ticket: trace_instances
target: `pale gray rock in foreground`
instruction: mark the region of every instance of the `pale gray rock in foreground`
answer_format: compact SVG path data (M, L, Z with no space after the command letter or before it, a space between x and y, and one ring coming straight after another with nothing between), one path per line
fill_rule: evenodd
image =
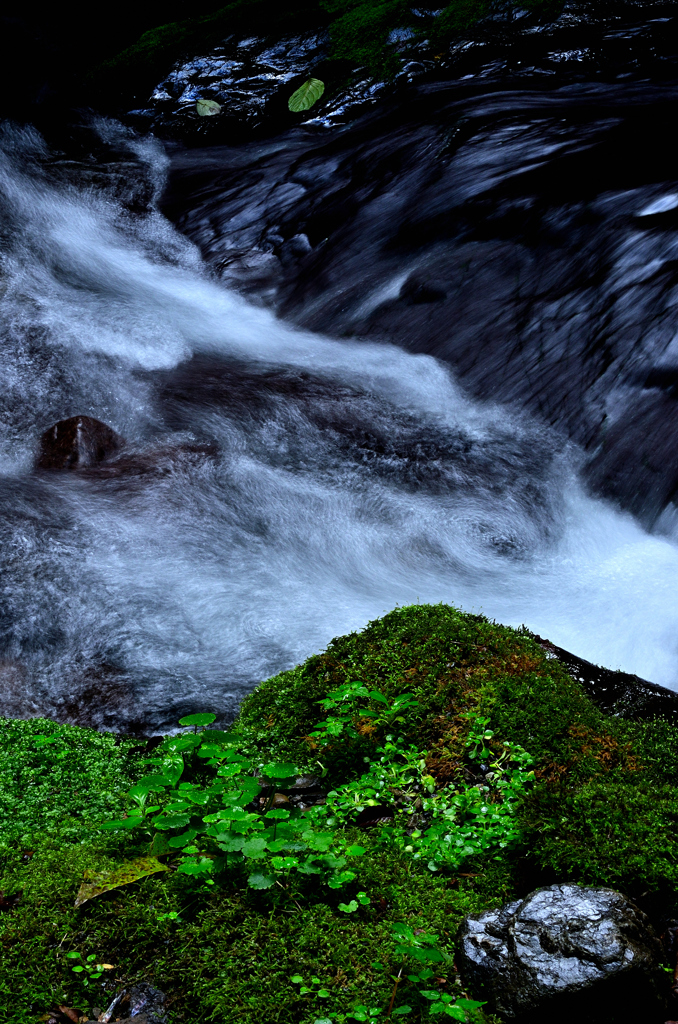
M464 982L475 998L487 1000L488 1008L508 1021L592 1022L596 1024L664 1020L663 978L660 967L661 945L645 915L624 896L610 889L561 884L541 889L500 909L466 917L460 929L458 962Z

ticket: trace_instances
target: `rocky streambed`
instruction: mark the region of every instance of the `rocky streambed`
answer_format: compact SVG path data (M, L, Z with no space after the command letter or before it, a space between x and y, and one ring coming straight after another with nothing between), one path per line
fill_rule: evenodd
M671 686L676 682L674 496L678 482L676 454L674 251L678 189L668 125L676 108L673 5L648 3L586 9L569 4L551 23L512 10L440 54L418 40L403 41L401 73L390 83L356 74L348 85L335 82L308 115L290 115L285 97L305 76L325 66L328 42L322 31L286 39L238 38L182 59L119 121L76 114L42 140L33 129L6 128L3 138L3 435L4 601L1 620L6 704L108 727L157 729L208 703L227 717L256 682L401 601L452 601L532 630L582 659ZM41 438L55 423L102 421L125 444L59 474L39 456ZM199 117L195 97L219 102L219 116Z

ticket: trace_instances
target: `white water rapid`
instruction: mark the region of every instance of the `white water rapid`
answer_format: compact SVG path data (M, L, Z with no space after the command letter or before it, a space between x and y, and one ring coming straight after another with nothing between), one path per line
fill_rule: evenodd
M0 408L0 672L6 684L5 709L57 714L88 687L101 694L90 719L106 727L171 725L185 710L210 709L229 714L254 683L321 650L332 637L360 627L398 604L445 601L536 632L585 658L678 689L678 550L669 540L645 533L630 517L585 494L576 477L577 454L545 427L502 408L468 401L442 363L386 346L324 338L295 330L229 292L203 268L198 252L157 213L131 214L101 188L57 182L54 163L36 135L6 130L0 162ZM39 437L55 420L83 413L109 423L145 458L195 440L216 445L217 455L172 463L166 472L107 479L33 470ZM160 180L164 157L158 148L130 141Z

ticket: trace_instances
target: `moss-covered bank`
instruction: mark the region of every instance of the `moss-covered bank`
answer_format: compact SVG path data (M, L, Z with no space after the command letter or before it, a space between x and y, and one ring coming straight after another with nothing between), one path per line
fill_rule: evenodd
M2 722L0 761L0 884L6 909L0 911L0 1018L12 1024L36 1021L58 1002L88 1011L107 1002L99 980L87 984L71 970L64 953L76 950L116 966L106 977L110 990L134 979L149 979L171 995L173 1020L289 1024L341 1018L360 1002L383 1010L388 1004L398 960L392 930L396 922L437 934L440 948L452 952L457 924L466 913L497 904L554 879L609 884L629 894L657 920L678 913L678 794L678 729L663 721L635 723L601 713L557 661L549 659L531 636L443 606L414 606L394 611L361 632L334 640L325 653L262 684L246 701L234 732L260 759L286 759L307 770L325 769L324 785L338 787L363 773L389 730L401 730L405 741L425 753L426 771L439 790L473 785L479 772L466 743L471 720L489 720L494 735L486 741L493 756L500 756L506 742L523 748L533 756L534 780L522 793L517 812L518 841L483 856L472 854L457 869L434 871L385 839L389 824L355 833L366 852L360 859L359 884L371 901L353 913L342 912L333 891L310 887L305 877L261 892L246 886L237 872L228 870L205 880L173 871L141 880L75 909L73 903L84 869L107 867L148 850L150 836L143 831L101 833L95 825L124 811L128 786L147 771L144 750L133 742L40 720ZM366 718L322 748L309 735L325 715L317 701L355 679L390 702L405 694L413 701L399 724ZM404 1020L428 1021L426 1003L406 991L397 1005L412 1005ZM437 984L441 992L459 992L451 962Z

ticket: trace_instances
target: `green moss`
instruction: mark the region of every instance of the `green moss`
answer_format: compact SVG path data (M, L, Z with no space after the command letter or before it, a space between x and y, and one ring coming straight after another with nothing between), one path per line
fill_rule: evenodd
M378 74L393 74L398 66L395 48L387 45L392 30L411 26L415 21L409 4L404 0L384 0L357 4L340 0L321 0L323 7L339 15L332 23L330 31L333 44L333 56L366 66Z
M133 741L121 740L109 733L99 733L89 729L60 725L44 719L19 721L0 718L0 851L10 843L33 844L39 836L58 835L61 841L80 842L84 830L91 827L112 811L124 806L124 795L134 778L127 755L134 745Z
M57 1002L88 1010L107 1001L98 981L88 989L62 955L72 949L115 965L111 989L144 977L170 993L176 1024L229 1021L310 1024L331 1012L343 1014L358 1002L384 1007L390 997L390 974L397 970L391 926L398 921L439 934L442 946L452 953L456 927L465 914L505 902L545 881L570 879L619 887L658 915L678 912L678 796L678 729L667 722L635 723L602 714L556 661L548 658L530 635L442 605L399 608L359 632L332 641L326 652L261 684L245 702L235 729L257 751L313 768L319 754L307 737L324 713L317 702L340 684L357 679L389 696L410 693L419 701L402 725L409 740L427 753L428 768L441 783L468 769L466 712L476 710L490 717L498 750L505 740L523 745L536 759L537 782L519 812L525 842L501 860L471 862L461 874L433 874L383 842L379 830L359 833L366 852L360 863L360 887L369 893L371 904L348 916L300 876L287 893L276 887L260 893L235 884L235 875L212 887L175 873L146 878L75 909L73 904L84 870L103 867L145 851L148 840L133 846L128 834L96 833L91 826L124 805L124 789L144 771L132 742L43 721L1 723L3 742L0 758L0 840L2 848L0 891L22 895L15 908L0 913L0 1018L8 1024L31 1024ZM350 779L363 769L355 744L368 756L383 736L368 730L356 741L338 741L327 759L328 779ZM291 975L317 976L330 993L329 1000L300 995ZM409 1021L427 1020L415 996ZM36 736L54 737L55 742L37 746Z
M497 747L506 740L520 744L536 758L537 783L521 814L528 856L524 854L519 870L526 879L558 877L615 885L637 898L661 889L661 898L678 907L678 851L675 786L678 779L678 728L664 721L635 723L604 715L558 662L548 658L527 631L510 629L443 605L400 608L358 632L331 642L325 654L309 659L303 666L266 681L244 702L240 721L276 758L289 752L312 768L306 737L318 717L317 702L328 691L355 678L391 696L408 691L420 704L407 723L408 740L427 752L429 768L441 783L454 776L462 760L467 727L462 714L474 708L490 717ZM325 761L332 785L356 775L373 739L367 738L359 751L340 743Z

